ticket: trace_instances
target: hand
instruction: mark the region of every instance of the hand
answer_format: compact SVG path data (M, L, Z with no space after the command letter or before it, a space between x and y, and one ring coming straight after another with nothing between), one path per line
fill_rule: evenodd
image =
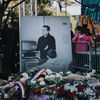
M35 51L36 47L36 46L32 46L32 47Z
M43 49L46 50L48 49L48 45Z

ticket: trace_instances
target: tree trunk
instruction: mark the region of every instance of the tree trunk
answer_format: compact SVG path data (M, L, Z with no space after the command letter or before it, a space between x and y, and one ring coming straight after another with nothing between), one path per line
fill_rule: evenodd
M2 27L2 23L3 11L3 7L1 3L0 6L0 30Z
M0 6L0 30L3 26L3 22L2 19L4 15L4 13L6 9L7 8L9 3L10 3L11 0L4 1L4 0L3 1L2 5L1 3Z
M0 14L0 30L2 27L2 18Z

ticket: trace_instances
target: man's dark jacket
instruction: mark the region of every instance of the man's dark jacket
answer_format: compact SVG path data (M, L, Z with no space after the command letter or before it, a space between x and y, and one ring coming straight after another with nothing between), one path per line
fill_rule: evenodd
M48 50L52 49L55 50L56 49L55 38L51 35L49 33L47 37L41 36L38 41L37 48L38 51L39 49L40 53L40 58L43 59L47 59L47 54ZM43 50L47 47L45 46L48 46L48 49L47 50Z

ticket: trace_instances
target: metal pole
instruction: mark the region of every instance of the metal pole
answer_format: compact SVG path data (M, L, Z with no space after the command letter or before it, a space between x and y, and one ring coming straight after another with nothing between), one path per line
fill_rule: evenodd
M20 69L19 67L21 73L22 70L21 65L21 33L20 35L21 31L20 33L21 25L21 5L19 5L19 60L20 58L19 63L19 64ZM20 2L20 0L17 1Z
M0 0L0 4L4 3L3 2L3 0Z
M57 16L59 16L59 8L60 10L59 6L58 1L56 7L57 5Z
M30 14L32 17L33 13L33 0L30 0Z
M67 17L67 0L65 0L65 14Z
M23 16L25 16L25 2L23 2Z
M88 42L89 48L89 71L93 70L92 69L92 56L91 47L89 43Z
M37 0L35 0L35 16L37 16Z

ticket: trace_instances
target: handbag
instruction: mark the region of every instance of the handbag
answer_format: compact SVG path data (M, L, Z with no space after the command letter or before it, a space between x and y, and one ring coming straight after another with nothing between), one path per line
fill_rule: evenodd
M52 59L57 57L57 55L56 50L52 49L51 49L47 51L47 55L51 58L52 58Z

